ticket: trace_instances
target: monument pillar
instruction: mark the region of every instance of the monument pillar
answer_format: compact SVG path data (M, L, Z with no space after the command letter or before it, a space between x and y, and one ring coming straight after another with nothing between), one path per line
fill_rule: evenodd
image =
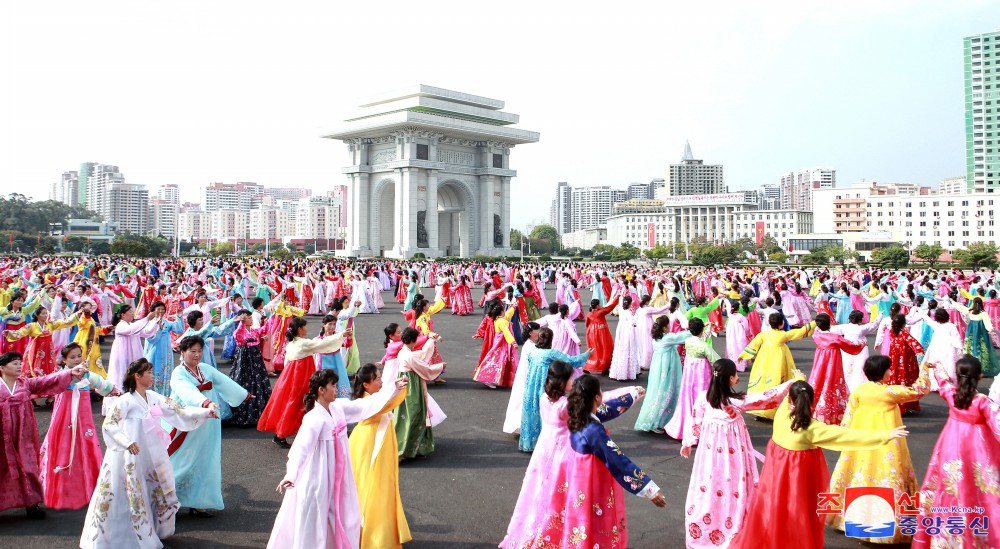
M475 255L493 255L492 249L494 248L493 244L494 186L494 176L490 175L484 175L479 177L480 197L480 214L479 225L480 231L479 244L479 248Z
M363 257L372 255L369 241L370 205L370 174L362 172L351 174L351 187L349 199L351 208L350 219L350 233L351 243L349 247L351 255L358 257Z
M510 248L510 217L511 205L510 201L511 177L501 177L502 194L501 199L501 221L502 243L501 247L509 256Z
M428 169L426 172L426 199L425 228L427 235L428 245L426 249L420 249L428 257L436 257L441 255L441 252L438 248L439 242L438 217L438 170Z

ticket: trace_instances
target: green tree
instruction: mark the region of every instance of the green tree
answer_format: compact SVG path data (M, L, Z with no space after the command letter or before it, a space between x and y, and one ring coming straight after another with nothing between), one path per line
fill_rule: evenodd
M612 253L611 259L614 261L629 261L640 256L640 249L629 243L624 243Z
M693 264L701 266L728 265L735 263L741 254L737 247L731 244L726 244L719 246L698 246L696 250L692 253L691 260Z
M998 248L996 244L991 242L975 242L970 244L965 250L956 250L953 256L965 266L977 270L984 267L994 269L998 266L998 262L997 258Z
M644 255L648 258L652 260L657 261L668 258L671 253L671 249L663 245L658 245L654 247L644 251Z
M523 234L519 230L515 229L511 229L509 238L510 244L510 248L513 250L519 250L522 244Z
M110 245L110 253L134 257L147 257L151 254L148 245L138 239L132 238L127 233L119 237L115 238Z
M232 254L234 250L234 246L232 242L224 241L226 242L219 242L213 245L210 254L217 257Z
M536 241L544 241L548 241L552 251L558 251L560 248L560 239L559 234L556 228L550 225L539 225L534 227L529 235L532 240L532 250L535 251Z
M832 261L839 264L843 267L856 255L851 250L841 245L830 244L817 247L811 250L809 254L803 260L806 264L821 265L825 265Z
M85 237L73 236L67 237L63 244L63 250L69 252L81 252L87 247L87 241Z
M269 254L269 257L281 260L286 260L292 257L292 253L287 249L282 247L280 248L272 249Z
M762 245L757 248L762 250L769 255L785 251L778 244L776 240L773 236L769 235L765 235L762 241Z
M607 244L596 244L592 250L594 258L598 260L605 260L610 259L612 255L616 249L615 247Z
M875 249L872 253L872 259L877 262L895 269L900 269L905 267L909 264L910 252L904 246L897 244L889 246Z
M920 244L913 249L913 256L928 263L929 268L933 269L938 262L940 257L944 252L944 248L937 244Z

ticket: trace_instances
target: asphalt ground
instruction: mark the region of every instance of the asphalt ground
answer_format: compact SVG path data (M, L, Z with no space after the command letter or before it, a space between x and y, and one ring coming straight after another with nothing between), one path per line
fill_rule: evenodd
M517 437L501 432L510 390L490 390L471 379L482 341L471 339L482 318L480 311L466 317L452 316L447 309L434 317L436 331L444 337L439 349L447 363L447 385L432 385L429 389L449 418L434 430L436 451L426 459L403 462L400 468L401 496L413 538L408 548L493 548L503 539L530 456L517 450ZM164 543L171 548L265 548L282 497L274 489L284 475L287 452L271 442L271 435L251 429L223 428L223 488L226 508L210 519L191 518L183 508L178 516L175 535ZM633 431L639 405L609 424L611 435L627 456L644 468L663 490L669 506L660 510L645 500L626 494L630 548L684 547L684 505L693 461L679 457L680 443L664 436ZM49 511L45 521L26 520L23 509L0 513L0 546L24 548L77 548L86 509L75 511ZM920 414L904 418L910 432L908 443L918 480L922 482L933 447L947 416L947 406L934 392L922 399ZM354 324L363 362L373 362L382 358L383 327L390 322L401 322L400 305L385 292L386 307L378 315L360 315ZM815 346L809 338L789 344L797 366L808 374ZM763 454L770 436L771 425L745 416L755 448ZM864 545L828 527L825 540L828 547L858 547ZM41 436L47 431L51 411L36 410ZM645 375L635 383L621 383L602 376L605 389L645 383ZM827 461L832 472L839 453L826 451ZM319 319L310 316L310 333L319 333ZM95 421L101 422L99 401L92 404ZM724 338L715 339L715 349L724 355ZM577 323L578 334L585 336L583 321ZM608 316L613 333L618 317ZM980 388L985 393L991 380L985 379ZM104 346L104 357L109 356L110 339ZM230 365L220 362L221 370L228 373ZM477 301L481 289L473 292Z

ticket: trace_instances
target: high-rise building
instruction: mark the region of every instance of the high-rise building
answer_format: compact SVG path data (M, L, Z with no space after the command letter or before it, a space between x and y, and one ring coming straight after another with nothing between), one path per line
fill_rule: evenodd
M572 202L572 189L567 182L558 182L556 197L552 202L550 208L550 223L561 235L573 231L571 214Z
M177 220L177 238L182 241L197 241L206 240L212 237L212 215L197 208L192 208L179 213Z
M611 189L611 204L628 201L628 191L619 189Z
M79 203L79 179L77 171L68 171L62 173L59 181L54 182L50 191L49 199L72 206L77 206Z
M758 208L762 210L775 210L781 208L781 194L779 185L770 185L766 184L759 187L757 195L758 201Z
M144 235L149 231L149 200L148 191L144 185L121 183L113 183L107 193L107 204L103 211L99 211L105 221L118 223L119 230L126 230L134 234Z
M268 196L276 199L295 200L312 196L312 190L305 188L282 188L264 187L263 192L264 196Z
M249 235L249 212L237 209L220 209L209 213L211 220L211 238L219 240L234 240L247 239Z
M618 190L617 193L608 186L591 186L593 187L571 188L570 218L571 222L570 231L575 231L594 228L606 224L607 220L610 215L614 198L626 195L626 191Z
M968 192L966 176L957 176L943 179L939 187L939 194L959 194Z
M208 185L202 189L202 208L209 213L219 210L228 209L240 210L246 212L261 203L261 199L264 195L264 187L256 183L240 182L232 184L215 182Z
M964 48L965 112L967 168L967 192L996 192L1000 185L1000 120L1000 82L1000 31L964 37Z
M335 185L332 190L327 192L327 196L333 197L339 201L340 207L339 217L341 226L346 227L348 223L347 217L349 201L348 200L348 185Z
M180 192L177 184L163 184L158 189L157 194L157 198L171 204L180 205Z
M668 183L665 188L665 196L704 195L726 193L727 188L724 182L723 165L706 165L703 161L694 158L691 149L690 144L686 142L682 159L679 164L670 164L668 171Z
M176 203L160 197L150 198L150 228L149 233L154 236L162 236L169 239L175 238L177 229L177 217L179 213L180 206Z
M295 226L290 222L288 212L277 207L271 206L263 206L259 208L250 211L249 222L249 238L252 240L279 240L286 236L295 233Z
M780 209L790 210L811 211L813 207L812 193L817 189L827 189L836 187L836 171L831 168L809 168L787 173L781 176L779 184L780 198Z
M299 238L308 239L334 239L340 237L340 204L334 197L309 197L300 199L296 219L296 234Z
M88 204L87 193L87 188L90 176L93 174L93 168L99 164L91 162L85 162L80 165L78 173L78 192L76 204L85 206Z
M113 185L126 183L123 175L117 166L100 164L87 163L89 173L86 185L86 199L85 204L88 209L101 215L105 221L115 221L110 218L109 192ZM83 174L83 165L81 165L81 175Z

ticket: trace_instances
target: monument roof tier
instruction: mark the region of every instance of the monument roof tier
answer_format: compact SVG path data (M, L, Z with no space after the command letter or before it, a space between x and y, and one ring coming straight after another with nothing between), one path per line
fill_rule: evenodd
M518 115L497 110L484 108L461 103L423 96L410 96L359 108L349 115L348 122L404 110L418 112L429 112L449 117L469 120L494 125L504 125L515 124L520 120Z
M408 128L441 133L441 137L464 138L474 140L500 140L512 144L533 143L539 141L539 133L520 129L494 123L489 124L456 116L455 112L432 112L416 110L399 110L345 121L341 126L321 136L325 138L342 140L362 138L376 138L390 135L390 132Z
M384 103L415 97L421 97L434 98L445 101L462 104L493 110L498 110L504 107L503 101L427 85L420 84L381 93L364 98L361 107L370 107Z

